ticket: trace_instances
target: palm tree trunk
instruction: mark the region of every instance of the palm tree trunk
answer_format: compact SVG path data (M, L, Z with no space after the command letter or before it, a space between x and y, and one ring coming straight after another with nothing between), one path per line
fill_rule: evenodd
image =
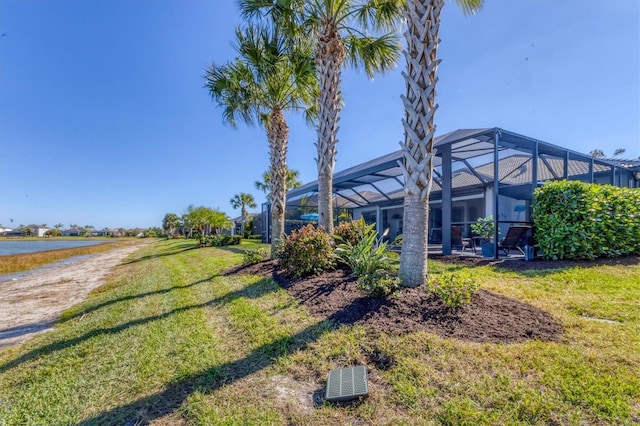
M286 182L287 166L286 161L289 130L286 120L280 108L276 107L271 113L266 129L269 143L270 159L270 191L269 196L271 204L271 258L275 258L275 249L284 232L286 200Z
M341 75L342 65L346 55L345 49L339 35L336 21L328 20L322 23L316 46L315 59L320 95L318 102L317 153L318 179L318 203L319 225L329 233L333 233L333 213L332 206L333 182L333 173L335 162L339 113L341 109Z
M415 287L424 284L427 274L428 203L433 179L434 139L435 130L434 115L438 107L435 103L435 89L437 81L437 67L440 62L437 58L438 38L441 11L445 0L407 0L407 28L405 35L407 46L404 55L407 62L407 70L403 74L407 89L406 96L402 96L406 114L403 124L405 131L405 141L401 145L403 149L403 161L401 165L403 171L405 190L403 240L399 274L404 286Z
M241 238L244 238L244 233L245 223L247 215L247 211L244 202L241 207L242 222L241 223Z

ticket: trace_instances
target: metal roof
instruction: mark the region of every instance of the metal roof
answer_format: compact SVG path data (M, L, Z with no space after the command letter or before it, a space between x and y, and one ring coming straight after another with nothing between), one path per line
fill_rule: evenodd
M569 157L568 176L578 176L590 173L590 165L593 160L593 173L609 171L614 167L623 167L628 164L633 166L633 159L623 164L603 159L593 159L590 155L580 153L499 128L484 128L482 129L459 129L436 137L435 141L434 178L432 192L437 194L442 188L440 173L442 160L440 151L446 144L451 146L452 162L456 164L452 174L452 190L459 190L464 188L483 187L493 183L494 161L493 153L496 134L499 139L499 157L498 166L500 183L507 185L520 185L532 182L532 166L533 150L538 146L538 181L562 178L564 174L564 160ZM352 208L400 200L404 197L403 176L398 163L402 161L402 149L362 163L335 173L333 178L334 194L334 202L337 207ZM318 181L313 181L291 191L287 195L287 205L317 205Z

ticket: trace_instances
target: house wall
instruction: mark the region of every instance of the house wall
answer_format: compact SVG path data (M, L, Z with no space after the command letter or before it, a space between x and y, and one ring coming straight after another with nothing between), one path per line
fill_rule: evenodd
M45 233L51 228L43 227L34 227L34 236L43 237L45 236Z

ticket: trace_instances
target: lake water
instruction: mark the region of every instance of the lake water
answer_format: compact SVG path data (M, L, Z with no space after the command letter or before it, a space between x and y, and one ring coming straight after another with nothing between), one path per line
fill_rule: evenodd
M70 240L48 240L38 241L28 240L26 241L0 241L0 256L4 256L14 254L28 253L51 250L73 248L93 245L105 243L107 241L99 240L82 240L78 241Z

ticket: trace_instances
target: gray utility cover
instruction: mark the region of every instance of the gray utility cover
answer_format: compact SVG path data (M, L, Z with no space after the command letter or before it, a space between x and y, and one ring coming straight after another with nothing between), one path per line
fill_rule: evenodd
M349 401L368 394L367 372L364 366L361 365L353 367L331 370L328 375L326 393L324 398L328 401Z

